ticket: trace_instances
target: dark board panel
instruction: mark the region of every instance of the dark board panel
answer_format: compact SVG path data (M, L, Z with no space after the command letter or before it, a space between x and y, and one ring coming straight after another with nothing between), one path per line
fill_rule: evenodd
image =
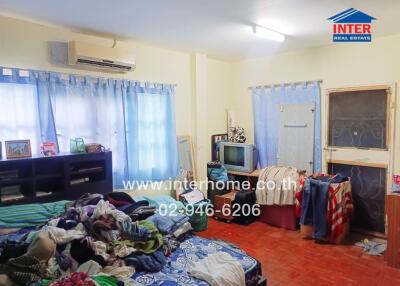
M380 168L330 163L328 166L328 170L330 174L340 173L351 178L351 182L354 208L354 213L351 224L351 227L371 231L385 233L385 206L386 178L387 174L386 169Z
M355 91L336 92L330 93L329 100L329 136L328 140L329 146L368 148L378 148L385 149L387 146L387 105L388 94L384 88L379 90Z

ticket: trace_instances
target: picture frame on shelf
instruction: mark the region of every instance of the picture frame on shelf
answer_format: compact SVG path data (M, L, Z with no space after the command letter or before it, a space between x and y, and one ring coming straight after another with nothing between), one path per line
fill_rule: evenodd
M5 145L6 157L8 159L23 158L27 158L32 157L31 144L29 139L25 140L19 140L5 141Z
M55 142L43 142L41 145L41 155L47 157L52 156L56 156L57 154L57 147Z

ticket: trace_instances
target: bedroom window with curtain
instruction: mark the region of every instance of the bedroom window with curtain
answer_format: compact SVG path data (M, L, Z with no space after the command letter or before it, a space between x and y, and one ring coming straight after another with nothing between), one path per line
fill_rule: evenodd
M153 179L157 180L174 178L178 172L177 140L176 137L173 92L173 87L161 84L153 86L149 84L142 86L136 84L128 87L125 97L125 108L127 132L128 166L129 164L129 178L141 180L145 181Z
M85 143L100 143L113 152L113 168L114 188L123 188L123 181L137 181L160 180L175 178L178 172L178 162L174 107L174 87L170 85L158 84L152 85L148 84L142 85L138 82L132 81L86 77L71 75L66 76L56 73L29 71L29 75L22 80L18 77L19 69L12 69L13 76L0 76L0 141L20 139L31 139L33 154L39 154L41 141L52 141L56 143L60 152L69 152L71 138L79 137L84 139Z
M36 86L31 84L8 83L0 83L0 141L30 139L31 145L32 153L36 153L40 151L41 136L38 112L38 105L36 91Z

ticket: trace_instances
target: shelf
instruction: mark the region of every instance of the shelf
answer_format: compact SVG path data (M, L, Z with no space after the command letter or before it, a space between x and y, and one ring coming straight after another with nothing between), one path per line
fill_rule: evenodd
M9 179L0 181L0 206L8 205L55 201L62 199L74 200L86 193L97 193L104 194L112 191L112 152L103 152L101 153L79 154L62 154L50 157L36 157L11 160L0 160L0 171L5 174L10 173ZM77 184L71 184L72 181L86 177L88 181ZM19 177L11 177L15 172Z
M237 171L228 170L227 173L231 175L243 176L246 177L257 177L258 179L260 172L260 170L258 169L254 170L253 172L249 173L248 173Z
M41 180L50 179L59 178L63 178L63 174L47 174L45 175L39 175L35 176L35 180Z
M102 167L98 167L100 168L86 169L76 171L72 171L70 172L71 176L80 175L92 174L96 173L100 173L104 171L104 168Z
M31 182L32 180L32 178L15 178L17 179L13 179L4 181L0 181L0 185L1 187L8 186L19 185L25 183Z
M27 196L25 196L21 194L22 195L8 195L2 196L2 202L8 202L10 201L22 199L26 197Z
M24 203L29 203L34 201L35 200L35 196L15 196L8 198L6 197L8 196L2 196L1 205L4 206L17 204Z
M42 197L51 196L55 194L52 192L45 192L39 191L41 192L36 192L36 197Z

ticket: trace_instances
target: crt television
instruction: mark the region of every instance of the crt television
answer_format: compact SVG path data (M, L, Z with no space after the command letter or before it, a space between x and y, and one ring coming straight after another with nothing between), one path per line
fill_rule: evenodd
M220 142L220 160L223 165L229 170L242 172L249 173L253 172L256 167L257 163L257 152L255 146L252 144L238 143L224 142Z

